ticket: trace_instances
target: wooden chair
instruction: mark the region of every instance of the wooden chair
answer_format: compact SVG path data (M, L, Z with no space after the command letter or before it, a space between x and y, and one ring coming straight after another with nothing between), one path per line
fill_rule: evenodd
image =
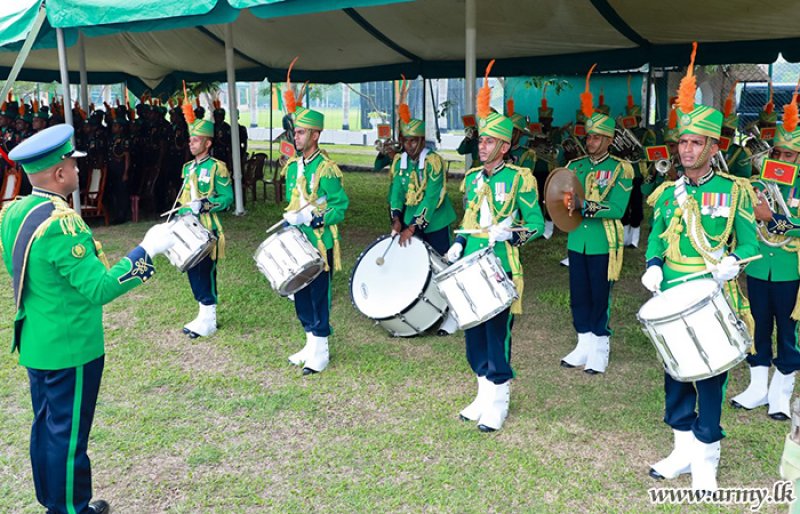
M15 167L7 167L3 177L2 186L0 186L0 209L7 202L13 201L18 195L20 190L22 179L21 171Z
M87 182L87 189L81 193L81 214L82 218L100 217L104 218L105 225L109 226L109 215L104 206L103 201L107 171L104 165L103 167L91 169Z
M269 161L268 167L270 168L272 175L272 179L263 178L265 201L266 199L266 186L270 185L274 186L275 200L276 203L281 203L283 199L283 193L285 186L285 178L281 176L282 163L280 159L275 161Z

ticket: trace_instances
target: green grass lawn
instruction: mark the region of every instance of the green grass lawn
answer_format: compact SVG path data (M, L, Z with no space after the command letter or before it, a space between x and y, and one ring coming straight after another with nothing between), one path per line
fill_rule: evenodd
M330 367L322 374L305 377L285 359L303 346L304 336L290 301L280 298L256 269L252 255L281 210L273 203L248 203L246 217L224 216L229 256L219 265L219 331L215 336L192 341L180 332L184 325L197 311L186 278L159 256L155 279L105 307L107 363L90 444L96 497L110 500L116 513L341 512L572 513L595 512L744 512L748 506L653 506L648 502L648 487L690 487L689 477L659 484L647 476L648 466L671 451L672 432L663 422L663 376L653 348L641 331L634 314L649 296L638 281L644 266L643 250L626 250L622 279L614 288L611 362L606 375L593 376L559 367L559 359L572 349L576 338L570 322L567 269L557 264L565 254L565 235L532 242L522 250L526 281L523 313L514 325L513 362L516 371L509 417L502 431L485 435L457 415L474 397L476 383L464 356L463 334L394 339L353 309L347 281L358 254L376 237L389 229L385 213L387 174L349 173L344 181L352 203L342 230L344 270L334 276ZM35 500L27 447L32 416L26 373L13 354L0 353L0 512L42 512ZM744 413L725 406L722 421L729 437L722 442L720 487L769 487L779 478L777 469L789 424L769 421L764 408ZM110 257L119 258L140 241L149 223L94 229ZM13 309L10 280L2 273L0 339L10 346ZM747 370L741 365L730 374L729 397L747 387ZM454 204L461 206L457 180L448 183ZM786 512L785 505L760 512Z

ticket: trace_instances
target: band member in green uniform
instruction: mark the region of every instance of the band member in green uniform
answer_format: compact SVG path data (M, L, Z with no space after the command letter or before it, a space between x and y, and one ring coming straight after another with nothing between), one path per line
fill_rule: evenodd
M749 309L735 279L740 270L739 260L751 257L759 253L752 203L754 193L747 180L720 173L712 167L711 160L717 152L723 117L722 113L710 107L694 104L695 94L694 59L697 47L695 42L686 78L681 81L678 97L679 151L685 174L675 182L665 182L647 200L654 210L652 230L648 240L647 269L641 280L646 289L654 292L676 286L671 280L714 266L713 278L720 282L733 300L738 314L749 327L753 324ZM712 492L717 489L717 471L720 455L720 441L725 435L721 425L721 412L728 376L726 371L714 376L693 382L681 382L664 373L665 405L664 421L673 429L674 448L670 455L651 466L650 475L657 479L670 479L691 472L693 490Z
M769 182L753 178L753 183L759 197L753 210L759 223L759 251L763 257L747 266L747 288L755 323L754 352L747 357L750 373L750 383L747 389L730 400L734 407L751 409L768 404L768 415L775 420L788 420L790 416L790 399L794 389L796 371L800 368L800 350L798 346L798 320L800 316L800 273L798 257L800 250L800 184L795 177L794 186ZM785 106L783 125L778 127L769 158L792 164L798 164L800 153L800 133L798 129L796 94L793 101ZM777 357L773 360L773 327L777 327ZM774 364L776 368L768 388L769 367ZM772 200L772 206L767 200L767 194Z
M184 326L183 332L191 338L213 335L217 329L218 282L217 277L217 262L225 256L225 237L219 214L230 207L234 200L231 178L225 163L209 155L214 135L214 126L210 121L203 119L194 119L194 114L188 100L184 100L183 111L189 125L189 150L194 158L183 166L182 174L183 182L178 199L182 207L177 215L192 214L197 216L204 227L215 234L218 238L211 253L193 267L186 271L193 294L199 306L197 317Z
M440 255L445 255L450 247L450 226L456 219L456 213L446 190L447 170L444 161L437 153L425 147L425 123L418 119L412 119L406 102L407 86L405 82L401 88L401 101L399 107L400 127L404 151L394 157L390 170L390 184L388 198L392 236L399 235L399 246L406 246L410 238L415 236L426 242ZM442 336L452 334L457 328L457 321L451 315L445 318L437 333Z
M330 320L332 272L341 270L341 259L339 225L343 221L350 202L343 187L343 175L338 166L319 149L320 134L324 128L324 114L298 105L287 76L285 105L289 114L294 114L294 139L297 155L288 161L281 173L286 179L286 199L289 203L283 216L287 223L298 228L319 251L325 263L325 270L307 286L293 295L296 314L305 331L306 343L302 349L289 357L290 363L303 367L303 376L323 371L330 364L329 337L332 333Z
M612 282L619 279L623 256L623 232L620 220L629 201L633 177L633 169L629 163L611 155L608 150L614 136L615 122L608 115L593 111L589 81L594 65L587 75L585 92L581 94L581 104L586 118L586 144L587 156L568 162L567 167L575 172L578 180L584 186L585 198L580 198L576 192L567 194L565 201L569 208L582 213L583 221L568 236L567 244L570 282L570 302L574 327L578 335L577 345L560 363L565 368L584 367L584 371L590 374L604 373L609 362L611 329L609 323Z
M511 365L512 327L515 314L521 313L523 285L522 268L519 257L519 247L543 234L544 222L538 202L536 181L530 170L504 162L503 157L510 149L514 124L506 117L489 111L490 90L486 78L479 94L477 103L480 120L480 155L483 165L472 169L466 174L463 187L467 201L467 207L462 223L462 229L482 231L478 233L459 235L447 254L450 263L490 246L500 260L505 271L514 281L520 298L508 308L480 324L465 331L466 357L478 380L478 392L474 401L459 413L462 419L477 422L479 430L486 432L500 430L507 416L510 400L510 380L515 377ZM491 62L486 73L488 78Z
M100 245L93 239L91 230L67 203L67 198L78 186L77 158L84 154L75 151L72 144L73 128L62 124L46 129L18 145L10 154L29 176L33 187L32 194L9 203L0 213L0 248L5 266L12 278L16 313L14 322L12 351L19 351L19 363L27 368L34 416L30 439L30 454L37 501L50 513L105 514L110 512L108 501L92 501L92 479L87 447L104 365L103 305L147 281L154 273L152 258L170 248L175 239L166 225L157 225L149 230L140 244L109 269Z

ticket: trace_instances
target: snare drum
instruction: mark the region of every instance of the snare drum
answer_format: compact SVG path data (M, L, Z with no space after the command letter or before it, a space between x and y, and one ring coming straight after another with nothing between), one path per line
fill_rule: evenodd
M216 236L202 225L197 217L192 214L185 214L173 220L170 228L175 238L176 242L165 254L169 261L182 272L192 268L211 253L217 240Z
M283 296L288 296L302 289L312 282L324 269L324 262L318 250L298 228L290 226L282 229L268 237L258 248L254 256L257 267L269 281L273 289Z
M363 251L355 265L350 280L351 300L357 310L380 325L394 336L408 337L424 332L442 318L447 309L447 305L432 281L434 274L445 268L446 264L430 246L418 238L412 237L407 246L401 247L395 236L395 241L388 235L378 239ZM382 257L383 265L377 264Z
M492 318L506 309L517 299L518 295L513 283L508 277L492 248L485 248L457 261L435 277L435 282L456 318L460 328L466 330Z
M737 316L719 283L712 279L697 279L674 287L658 294L649 300L640 308L637 317L643 326L643 330L655 346L667 372L677 381L687 382L700 380L718 375L732 368L744 359L752 341L745 325Z

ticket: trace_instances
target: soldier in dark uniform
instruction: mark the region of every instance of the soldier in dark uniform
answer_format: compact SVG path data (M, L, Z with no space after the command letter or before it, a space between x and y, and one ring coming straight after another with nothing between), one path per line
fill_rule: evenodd
M214 123L214 140L212 148L212 156L216 159L225 162L229 170L232 169L231 132L231 127L225 120L226 111L222 108L219 100L214 100L214 109L213 113Z
M32 107L24 103L19 106L19 115L15 121L15 132L9 150L17 146L29 138L35 133L31 127L33 119ZM29 179L24 173L21 178L19 195L29 195L32 189Z
M165 196L170 199L174 199L177 195L182 179L182 172L183 164L188 161L191 157L188 147L189 138L188 133L188 127L183 113L180 106L171 106L170 115L170 120L169 139L167 144L166 163L163 172L164 176L163 186L165 189Z
M128 220L130 212L130 205L128 197L128 186L130 175L130 164L131 160L130 149L130 139L128 135L128 122L123 109L110 109L111 125L111 136L107 163L107 175L104 200L113 224L120 224Z

